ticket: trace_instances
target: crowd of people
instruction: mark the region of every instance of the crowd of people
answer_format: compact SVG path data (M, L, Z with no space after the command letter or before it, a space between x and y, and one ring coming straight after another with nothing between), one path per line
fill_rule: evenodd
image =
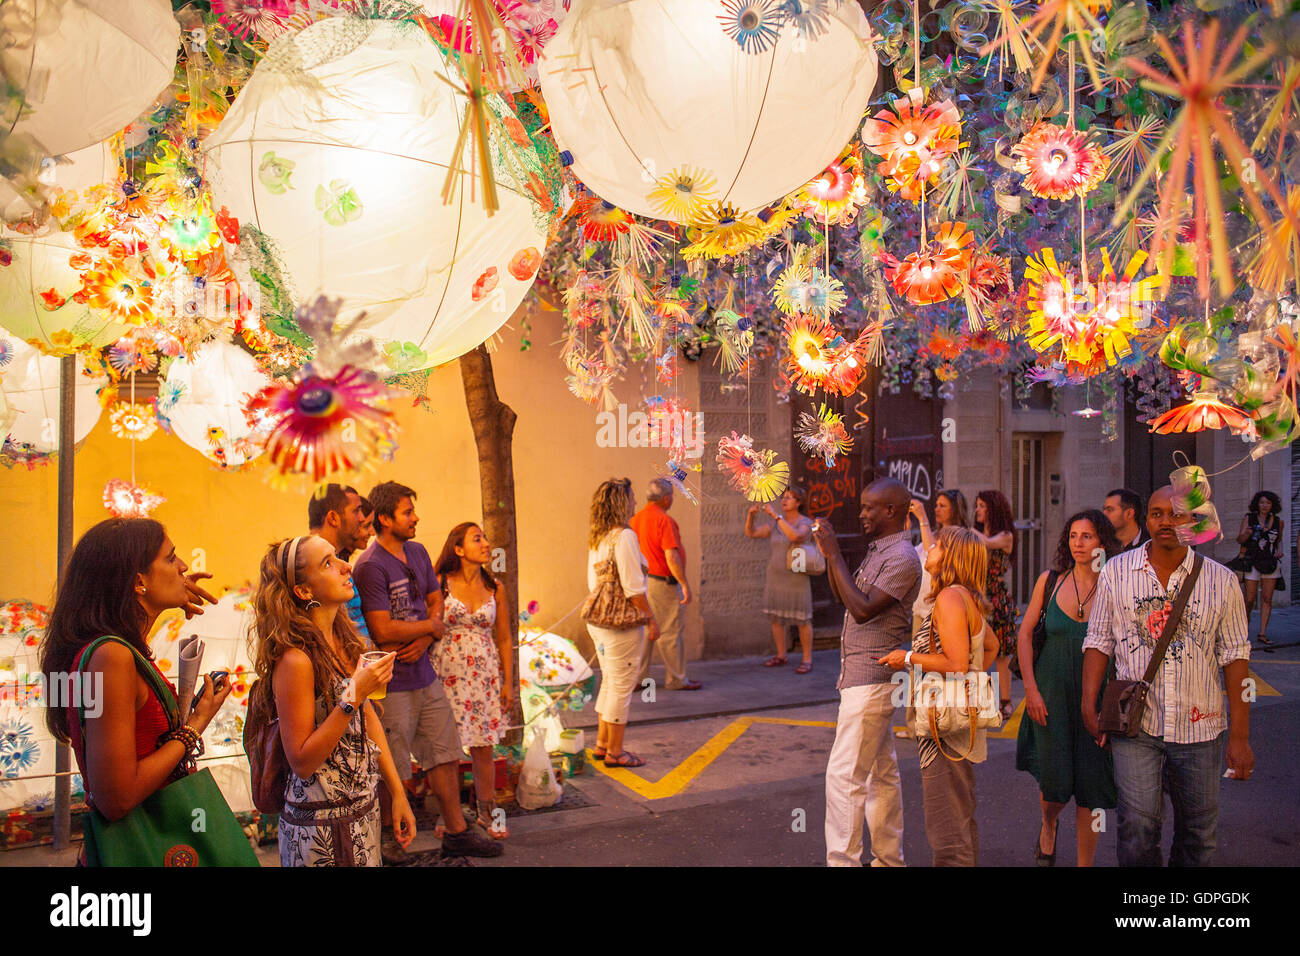
M826 860L830 866L861 866L866 824L873 866L903 865L903 794L893 731L895 710L904 705L920 758L925 827L935 865L976 866L975 766L987 758L987 726L1010 717L1012 659L1025 687L1025 710L1016 745L1016 766L1039 783L1041 823L1032 854L1037 865L1054 865L1061 813L1074 801L1079 866L1092 865L1098 843L1097 812L1116 811L1120 864L1159 864L1164 789L1173 800L1176 831L1170 861L1193 866L1213 859L1224 748L1231 778L1247 780L1253 767L1245 694L1249 606L1262 597L1260 641L1267 644L1268 607L1278 581L1283 527L1276 494L1256 494L1240 530L1241 555L1226 567L1180 543L1172 488L1158 489L1147 503L1125 488L1067 519L1050 566L1038 576L1021 620L1005 579L1016 544L1010 504L998 490L980 491L971 510L959 490L938 492L932 526L925 507L894 479L880 479L863 490L859 516L867 548L856 572L850 569L833 528L808 517L804 490L791 486L774 505L750 507L744 534L771 540L763 604L776 646L765 667L785 665L787 627L798 628L802 675L812 671L812 580L793 550L816 548L835 600L844 607L835 738L826 767ZM249 702L274 716L287 770L278 844L282 866L402 864L415 833L418 800L434 807L444 859L500 855L509 833L495 799L494 747L503 739L517 691L506 588L490 571L493 552L480 525L464 521L450 530L435 560L417 540L416 491L388 480L363 497L351 486L326 485L308 502L306 534L272 543L261 561L250 641L257 678ZM203 733L231 690L208 676L187 717L169 698L147 642L156 619L171 608L192 616L214 601L156 520L113 518L87 531L72 552L41 650L44 673L101 674L107 692L98 717L71 707L49 709L51 731L74 746L92 812L116 821L195 767ZM669 690L699 690L687 673L681 611L692 599L670 481L652 480L642 509L627 478L603 481L591 500L585 617L599 663L598 733L591 755L607 767L636 768L646 762L624 746L632 694L645 681L657 648ZM1142 679L1172 613L1178 649L1161 659L1138 730L1120 736L1100 729L1099 709L1105 681ZM966 681L989 670L996 701L970 703L971 722L928 727L912 688L927 674ZM474 784L469 815L460 806L460 760L468 750Z

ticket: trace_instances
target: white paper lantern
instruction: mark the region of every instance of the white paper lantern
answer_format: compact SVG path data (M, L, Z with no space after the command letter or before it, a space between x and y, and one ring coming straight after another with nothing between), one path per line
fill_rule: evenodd
M491 141L500 208L491 218L482 207L481 186L464 174L451 204L444 205L440 194L460 136L466 98L455 91L465 86L455 67L416 23L330 18L275 42L206 146L214 200L272 240L297 304L323 294L344 299L344 320L365 311L364 331L380 342L413 343L411 368L441 364L480 344L504 324L531 285L549 227L547 213L527 189L528 175L543 173L535 149L510 142L506 151L523 165L517 174L501 161L503 137L494 132ZM522 136L522 127L501 98L490 95L488 107ZM467 149L461 164L473 161Z
M72 299L82 286L80 273L69 264L70 257L81 251L70 233L57 232L37 237L5 234L4 238L9 243L10 263L0 267L0 329L55 355L88 345L97 348L110 344L126 332L126 326L106 321L87 306Z
M787 6L771 0L723 3L706 0L587 0L573 10L543 53L539 74L558 146L572 154L574 174L600 197L626 210L652 218L687 220L649 197L657 185L670 185L679 173L712 184L710 198L749 212L765 207L808 182L838 156L859 124L876 82L877 62L865 17L856 3L803 5L803 21L783 15ZM723 22L736 11L757 17L748 35Z
M59 436L60 359L42 354L31 346L11 335L0 335L0 356L7 357L7 362L0 358L0 384L14 419L6 437L14 452L40 455L57 453ZM74 438L78 444L89 434L100 417L101 409L96 393L96 382L82 374L84 364L79 357L76 364Z
M27 110L13 129L14 134L29 134L51 155L65 154L102 141L147 111L159 93L172 81L179 40L179 27L168 0L8 0L0 6L0 36L4 37L0 63L6 80L22 93Z
M242 411L246 399L270 383L270 379L259 369L255 360L249 353L229 341L215 340L202 345L194 354L174 360L169 369L159 395L159 412L167 418L175 435L215 463L228 467L237 467L262 454L261 442L248 440L253 432Z

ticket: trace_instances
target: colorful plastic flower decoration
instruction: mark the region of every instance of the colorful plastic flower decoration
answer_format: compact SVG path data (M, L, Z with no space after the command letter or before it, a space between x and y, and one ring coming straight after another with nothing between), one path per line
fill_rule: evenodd
M730 436L719 439L716 461L720 469L734 489L741 492L751 501L766 502L774 500L788 487L789 465L777 459L777 453L772 449L756 450L753 446L753 439L747 435L739 435L733 431Z
M395 394L373 370L383 359L371 339L352 339L351 334L362 317L342 329L335 324L343 302L322 296L295 311L294 321L316 344L315 358L300 368L290 380L277 380L249 398L243 409L257 443L263 443L280 475L305 474L316 484L331 474L356 471L392 442L396 426L388 404Z
M862 162L851 146L841 157L831 164L820 174L795 192L792 197L793 204L807 216L824 225L846 225L856 217L859 208L867 199L866 187L862 175Z
M566 378L566 382L572 394L586 402L593 405L600 403L605 411L612 411L618 407L618 402L612 390L612 384L621 374L621 369L616 365L611 365L594 355L580 354L571 354L566 363L570 373Z
M978 51L981 58L1007 45L1011 46L1019 70L1025 70L1025 59L1031 47L1036 47L1041 51L1039 63L1033 74L1031 92L1037 92L1065 36L1076 42L1087 66L1094 89L1101 90L1102 86L1090 39L1091 33L1104 34L1104 30L1096 18L1095 12L1110 8L1111 0L1043 0L1031 16L1021 21L1012 10L1014 3L997 0L998 6L1007 13L1000 20L1000 34Z
M783 270L773 288L773 296L775 303L784 314L791 315L803 312L828 317L838 312L845 306L847 299L843 283L811 263L811 254L807 247L801 245L796 248L790 265Z
M665 217L679 223L691 223L701 216L715 200L716 179L703 170L687 166L677 168L657 181L655 188L650 191L648 198L654 208L663 213Z
M327 224L338 227L357 220L361 217L364 211L364 206L355 189L345 179L334 179L326 186L318 184L315 195L315 204L317 209L321 211Z
M1026 176L1025 185L1034 196L1059 200L1070 199L1087 194L1103 181L1110 164L1110 158L1081 132L1041 121L1013 147L1011 153L1015 158L1014 169Z
M764 239L767 225L756 216L739 211L728 203L720 202L711 206L694 221L691 227L697 234L692 243L681 250L683 257L688 260L703 258L722 258L736 255Z
M145 518L150 516L166 499L152 492L147 488L122 479L110 479L106 484L103 491L103 502L105 507L114 517L131 518Z
M1250 417L1243 412L1221 401L1215 389L1204 389L1194 393L1190 402L1170 409L1150 422L1150 431L1161 434L1185 432L1191 433L1207 429L1219 429L1225 427L1238 434L1249 434L1254 431Z
M1162 165L1167 149L1172 151L1167 174L1160 178L1159 226L1153 239L1153 253L1160 256L1159 274L1171 276L1177 240L1172 213L1190 184L1193 195L1198 288L1201 298L1208 298L1212 276L1217 276L1221 295L1228 296L1235 285L1229 252L1222 188L1213 143L1218 141L1233 170L1252 172L1238 175L1242 195L1261 228L1267 230L1272 222L1261 200L1258 185L1262 185L1279 210L1299 229L1298 219L1271 178L1256 163L1233 126L1222 100L1223 94L1274 56L1275 49L1269 44L1233 64L1247 37L1250 23L1243 22L1222 50L1219 45L1220 22L1213 19L1202 33L1187 19L1181 31L1186 62L1180 62L1168 40L1157 32L1152 36L1171 73L1163 74L1138 58L1125 58L1125 64L1143 77L1142 85L1153 92L1183 101L1181 110L1173 117L1154 153L1124 201L1117 205L1111 227L1119 225L1129 213L1138 194Z
M732 38L746 53L755 54L768 52L778 38L785 19L781 0L722 0L721 5L724 12L717 17L726 35Z
M847 341L826 319L813 315L799 314L788 319L785 326L788 354L784 362L785 375L793 386L808 394L814 394L818 388L834 391L846 396L854 392L865 375L867 366L879 347L883 322L870 323L853 342Z
M753 322L749 318L741 316L730 310L722 309L714 312L715 334L718 344L718 353L716 361L727 375L734 374L743 367L749 356L754 340Z
M1210 501L1212 491L1208 478L1203 468L1192 464L1178 469L1170 474L1170 484L1173 489L1172 504L1175 509L1189 515L1190 521L1176 527L1175 532L1181 544L1195 547L1223 537L1216 507Z
M921 200L924 183L938 176L946 159L960 149L960 113L951 101L946 100L924 106L924 95L919 88L912 88L906 97L894 101L894 110L883 110L864 122L861 132L862 141L872 152L884 159L879 170L891 190L897 191L902 198L915 202Z
M113 434L118 437L138 441L146 440L156 432L158 424L149 405L122 401L116 403L109 411L109 415Z
M627 231L632 218L627 212L595 196L591 196L579 201L577 208L583 237L589 241L600 242L611 242L621 234Z
M967 311L968 323L972 332L980 332L986 325L985 314L997 297L1010 295L1013 291L1009 260L1005 257L994 254L981 247L972 253L963 287L963 294Z
M801 413L794 433L801 448L805 453L821 457L828 468L833 466L838 456L851 450L853 442L844 424L843 416L823 404L819 408L816 415L806 412Z
M157 275L147 260L139 260L142 276L126 270L125 263L119 260L103 259L84 273L82 293L91 307L106 313L110 320L132 324L141 324L152 320L155 303L154 283Z
M970 263L974 236L962 222L946 222L941 225L933 238L921 249L900 261L886 253L879 254L878 259L885 264L885 276L896 292L917 305L925 305L946 300L961 292Z

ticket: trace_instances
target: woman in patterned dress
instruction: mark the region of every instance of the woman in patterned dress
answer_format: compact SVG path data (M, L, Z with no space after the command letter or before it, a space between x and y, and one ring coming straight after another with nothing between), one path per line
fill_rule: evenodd
M467 521L451 529L435 566L444 597L445 636L434 645L434 662L456 719L461 744L470 751L476 795L477 821L495 839L505 839L509 834L502 814L496 812L493 749L500 741L518 685L512 676L513 660L508 599L503 584L488 573L487 566L493 559L488 540L478 525Z
M307 535L273 544L262 562L256 598L253 657L259 678L252 695L271 695L289 771L279 829L280 866L381 866L379 784L381 773L391 798L394 830L402 847L415 837L415 820L376 712L366 702L370 694L383 690L392 676L394 653L367 665L359 659L364 645L345 609L354 592L349 565L336 556L333 546L319 536Z
M999 641L997 667L1003 719L1009 719L1013 711L1010 697L1012 677L1010 667L1011 654L1016 653L1017 635L1017 607L1008 589L1005 578L1014 550L1014 526L1009 502L1001 492L996 490L984 490L977 495L973 530L989 552L986 593L992 608L988 621Z

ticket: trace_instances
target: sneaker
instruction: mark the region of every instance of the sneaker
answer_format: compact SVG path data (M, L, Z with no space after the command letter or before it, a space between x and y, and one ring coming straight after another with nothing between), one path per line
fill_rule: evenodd
M464 831L457 833L446 833L442 838L442 853L447 856L457 856L496 857L503 854L504 848L501 844L484 837L475 831L474 827L467 827Z
M405 850L396 840L391 829L384 828L381 838L381 859L384 865L405 865L409 860L409 855Z

